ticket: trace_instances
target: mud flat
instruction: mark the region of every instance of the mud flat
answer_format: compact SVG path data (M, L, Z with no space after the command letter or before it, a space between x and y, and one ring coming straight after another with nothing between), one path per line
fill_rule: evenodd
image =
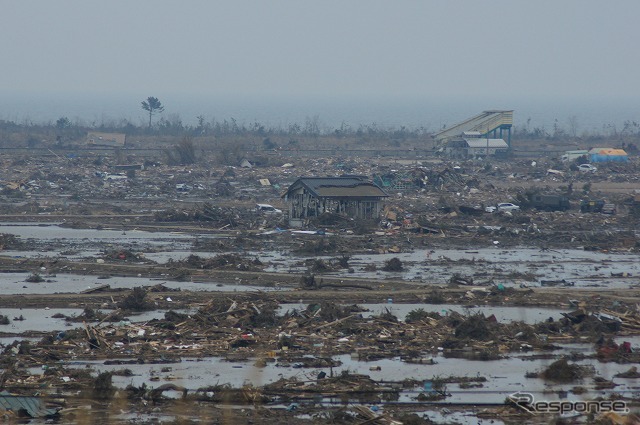
M524 280L502 277L498 281L419 283L398 272L356 276L352 273L281 273L261 269L241 271L198 267L221 254L217 253L178 263L148 263L141 257L109 258L101 252L90 258L7 256L2 259L6 271L1 281L0 313L11 319L4 329L6 384L23 395L49 389L42 400L64 397L63 418L70 421L101 414L111 422L130 422L135 414L150 420L212 420L244 412L260 422L275 414L292 423L311 421L330 412L363 419L371 413L381 423L397 420L434 420L476 423L479 417L505 422L523 420L519 409L504 404L510 393L527 392L540 400L589 400L599 397L620 399L632 406L638 389L631 379L618 377L633 368L640 326L633 306L640 296L632 284L609 287L521 285ZM589 372L568 383L525 377L563 359ZM571 261L628 268L627 254L579 255ZM440 268L465 271L467 259L440 259ZM362 263L382 265L396 253L366 257ZM87 401L101 398L104 409L85 410ZM237 264L251 264L255 254L229 258ZM555 260L544 256L537 264L538 279L544 278L542 262ZM499 252L494 264L518 254ZM25 282L33 274L40 274L42 282ZM113 405L132 413L113 415ZM106 395L95 394L110 379ZM318 284L313 288L304 287L311 278ZM630 341L632 352L621 348ZM285 261L305 261L303 256ZM411 256L402 260L411 265Z

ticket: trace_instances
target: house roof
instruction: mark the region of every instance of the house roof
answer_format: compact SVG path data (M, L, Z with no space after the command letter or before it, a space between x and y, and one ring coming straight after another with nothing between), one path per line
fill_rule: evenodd
M379 198L388 196L380 187L362 177L357 176L355 177L320 177L300 178L289 187L286 195L300 186L304 186L313 196L320 198L340 198L344 197L365 198Z
M620 156L625 156L628 154L623 149L609 148L592 148L588 153L591 155L599 155Z

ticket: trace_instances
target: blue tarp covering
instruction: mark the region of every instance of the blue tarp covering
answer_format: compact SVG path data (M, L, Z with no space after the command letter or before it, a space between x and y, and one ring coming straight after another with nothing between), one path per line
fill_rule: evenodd
M590 162L624 162L628 161L627 153L623 149L615 148L592 148L589 152L589 156Z

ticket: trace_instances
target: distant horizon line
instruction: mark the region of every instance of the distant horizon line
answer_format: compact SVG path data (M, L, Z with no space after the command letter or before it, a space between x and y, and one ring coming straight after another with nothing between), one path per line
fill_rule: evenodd
M259 123L275 128L298 124L313 119L330 128L339 128L343 123L353 127L373 124L388 128L424 128L435 131L487 110L496 109L514 110L514 125L550 128L555 125L566 126L569 119L576 117L581 131L599 131L606 126L622 126L626 121L640 122L640 106L634 96L602 98L594 95L568 96L559 95L555 97L514 95L497 97L467 96L388 96L377 94L363 96L261 95L236 95L182 94L174 96L167 94L153 93L165 107L165 112L157 118L178 119L185 125L193 125L201 115L208 121L234 119L241 123ZM0 119L15 122L49 123L63 117L89 123L126 120L135 123L148 120L148 115L141 108L141 102L148 97L129 92L102 94L81 92L58 94L15 91L11 94L0 95Z

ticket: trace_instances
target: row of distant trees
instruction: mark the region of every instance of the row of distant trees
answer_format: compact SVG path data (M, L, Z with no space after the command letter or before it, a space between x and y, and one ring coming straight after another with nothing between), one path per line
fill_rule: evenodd
M416 128L401 127L397 128L385 127L375 123L352 126L344 121L338 129L322 124L317 116L306 119L304 123L295 123L284 126L271 126L258 122L241 122L234 118L220 119L212 118L208 120L203 115L197 116L197 125L185 124L177 113L161 117L154 122L134 123L127 119L108 120L97 123L78 119L74 121L64 116L53 122L38 123L26 120L20 123L0 119L0 130L8 131L57 132L68 135L77 132L85 132L89 130L109 132L121 132L130 135L204 136L251 135L263 137L278 136L305 136L309 137L328 136L339 138L362 137L386 137L397 140L425 136L436 132L424 127ZM542 126L515 125L512 130L512 137L523 140L541 140L594 139L611 138L623 140L628 139L640 140L640 124L635 121L624 121L622 128L611 124L605 124L601 128L575 132L556 124L549 128Z
M196 117L196 125L185 124L179 114L161 115L166 108L158 98L151 96L141 102L141 107L148 116L148 120L136 124L127 119L115 119L98 122L87 122L80 119L72 121L64 115L54 122L36 123L26 120L19 124L12 121L0 120L0 130L9 131L29 130L34 132L41 131L49 132L53 130L68 136L90 130L110 132L119 132L134 135L200 136L251 135L266 138L271 136L306 137L330 136L338 138L368 137L387 138L398 141L418 137L424 137L436 132L425 127L411 128L404 126L397 128L388 128L375 123L353 126L343 121L338 128L323 125L318 115L306 118L304 122L274 127L257 122L244 123L232 118L218 120L214 118L207 120L203 114ZM577 118L572 115L563 126L556 118L551 128L540 126L533 126L529 117L522 125L513 126L513 137L520 139L536 139L559 140L571 138L596 139L601 138L634 139L640 139L640 123L628 119L620 129L612 124L605 124L601 128L581 132ZM154 117L160 115L154 123Z
M129 134L142 134L146 133L172 135L206 136L211 135L239 135L250 134L265 137L278 135L282 136L291 135L314 136L329 135L337 137L344 137L368 135L387 135L395 139L416 136L422 136L430 134L429 130L423 127L412 129L402 126L398 128L384 128L375 123L359 126L355 128L343 121L338 129L323 125L318 115L306 118L304 124L296 123L290 124L286 127L271 127L258 122L244 123L233 118L218 120L214 118L207 120L203 114L196 117L197 125L184 124L179 114L170 114L160 117L154 124L153 117L164 112L165 107L157 97L149 97L141 102L141 107L148 115L148 121L146 126L135 124L126 119L87 123L79 120L73 124L67 117L60 117L55 124L56 129L67 129L75 127L89 128L101 131L112 131L125 132Z
M575 139L597 139L610 138L623 140L626 139L634 139L636 140L640 138L640 124L634 120L625 120L620 128L614 124L604 124L599 128L593 128L590 130L581 130L576 116L572 116L567 120L566 125L562 125L558 119L555 119L553 124L550 129L543 126L531 126L531 117L526 120L525 124L518 126L514 126L513 133L517 138L522 139L540 140L543 139L552 140Z
M97 131L122 132L129 134L178 135L204 136L211 135L239 135L250 134L267 137L274 135L283 136L290 135L347 137L363 135L386 135L393 138L400 138L429 135L433 132L425 127L415 128L410 128L403 126L398 128L382 126L376 123L352 126L344 121L338 129L322 124L317 117L307 118L304 123L293 123L286 126L271 126L256 121L252 122L242 122L232 117L223 119L212 118L208 120L203 116L197 116L197 125L186 124L178 114L170 114L159 118L150 128L147 123L137 124L126 119L108 120L99 123L80 120L72 121L65 117L61 117L54 123L42 123L24 122L20 124L0 120L0 128L36 128L53 127L60 130L76 128L89 129Z

